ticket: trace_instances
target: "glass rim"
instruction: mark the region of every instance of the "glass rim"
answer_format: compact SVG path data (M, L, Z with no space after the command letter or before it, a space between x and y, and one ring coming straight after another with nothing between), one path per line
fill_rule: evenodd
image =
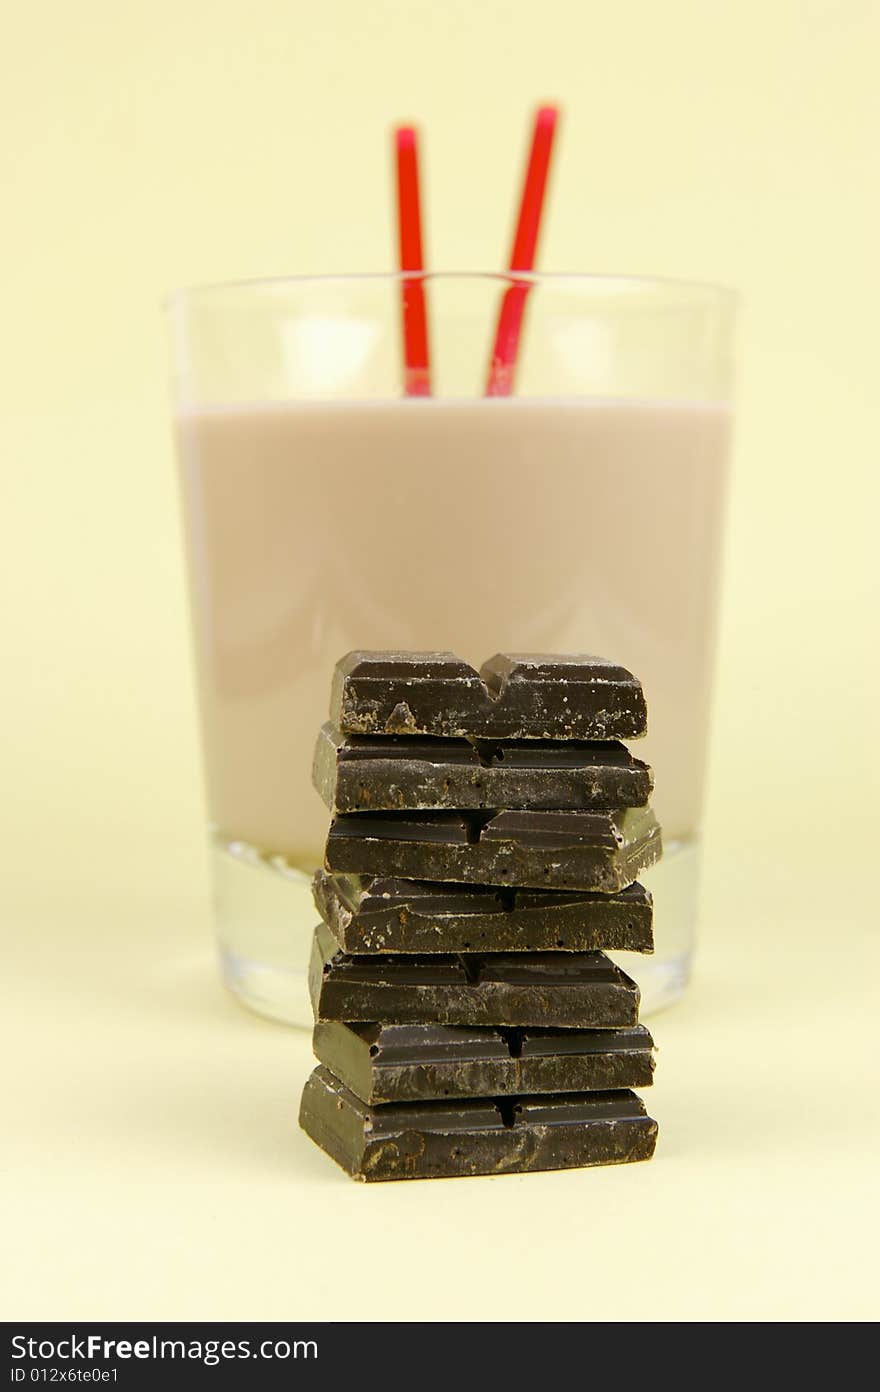
M651 275L614 273L525 271L474 271L442 270L412 272L398 271L310 273L271 277L245 278L196 284L172 289L162 298L163 307L171 310L194 298L217 295L231 291L276 291L286 287L321 286L385 283L471 281L495 282L500 286L520 285L535 286L546 284L561 287L567 284L582 289L591 288L672 291L696 295L734 307L740 299L740 292L732 287L713 282Z

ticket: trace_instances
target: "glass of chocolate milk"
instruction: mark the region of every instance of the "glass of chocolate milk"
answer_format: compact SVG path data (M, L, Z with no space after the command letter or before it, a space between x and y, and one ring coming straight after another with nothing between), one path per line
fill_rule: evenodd
M177 435L206 776L217 931L224 980L243 1001L265 1015L310 1026L305 972L315 920L309 878L320 860L329 814L309 782L314 741L327 712L333 664L350 648L450 650L477 666L496 651L596 652L630 668L645 684L650 733L634 750L656 769L655 807L664 830L665 859L643 877L656 898L656 954L619 958L641 986L646 1011L676 999L687 981L695 940L700 833L729 437L732 297L721 289L686 283L579 275L530 275L514 395L484 396L490 347L507 276L453 273L423 278L431 326L432 396L403 396L400 275L316 277L221 285L177 293L169 304Z

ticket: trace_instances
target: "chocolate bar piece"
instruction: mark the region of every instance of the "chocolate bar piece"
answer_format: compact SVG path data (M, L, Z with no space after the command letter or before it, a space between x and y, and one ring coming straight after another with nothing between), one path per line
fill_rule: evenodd
M373 1108L361 1101L323 1066L317 1067L305 1085L300 1112L300 1125L348 1174L367 1181L495 1174L566 1168L650 1159L656 1145L657 1123L647 1116L643 1101L630 1091L510 1098L497 1101L472 1099L453 1102L399 1103Z
M316 1020L428 1024L467 1024L588 1028L613 1028L635 1024L638 1018L639 990L636 983L602 953L481 954L387 955L352 956L341 952L325 924L317 925L308 979Z
M660 829L650 808L631 808L612 811L542 811L379 813L345 814L332 823L325 850L325 868L331 872L554 889L583 889L615 894L635 880L640 872L660 858Z
M401 879L332 875L318 869L312 882L316 908L340 945L347 953L536 952L558 949L573 951L603 950L653 951L653 907L650 893L638 882L615 895L577 891L561 892L485 886L445 884Z
M371 1105L459 1097L493 1097L498 1095L582 1092L651 1086L654 1068L653 1041L645 1026L603 1030L496 1028L462 1026L317 1023L312 1041L316 1057L357 1096Z
M332 722L344 733L483 737L495 739L613 740L637 738L646 732L646 707L641 685L629 671L603 658L588 655L496 654L479 671L449 652L354 651L338 662L332 683L330 714Z
M313 765L313 784L334 814L366 811L492 808L535 809L574 809L639 807L648 803L653 785L652 771L617 742L490 741L421 737L344 735L327 722L319 734Z

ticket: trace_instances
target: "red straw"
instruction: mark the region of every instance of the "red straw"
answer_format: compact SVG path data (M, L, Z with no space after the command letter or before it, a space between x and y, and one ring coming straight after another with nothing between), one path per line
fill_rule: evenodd
M531 148L522 191L519 212L509 264L509 271L530 271L534 268L554 136L559 113L556 107L541 107L536 114ZM513 388L522 324L530 283L512 284L503 296L487 380L486 396L508 396Z
M407 273L424 271L421 223L417 136L414 128L402 127L395 130L399 248L399 265L404 277L401 282L402 324L404 360L404 389L407 396L426 396L431 394L430 365L425 290L421 280L412 278Z

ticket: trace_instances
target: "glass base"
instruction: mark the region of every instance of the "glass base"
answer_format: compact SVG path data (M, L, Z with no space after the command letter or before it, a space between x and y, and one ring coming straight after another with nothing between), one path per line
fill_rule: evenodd
M312 933L318 918L312 899L310 876L279 856L266 856L245 842L212 840L211 855L215 920L223 981L245 1006L268 1018L311 1030L313 1021L307 979ZM655 953L647 956L630 953L610 954L639 984L642 994L642 1017L671 1005L682 995L689 978L694 947L699 866L699 845L694 839L667 844L662 861L643 876L655 899Z

